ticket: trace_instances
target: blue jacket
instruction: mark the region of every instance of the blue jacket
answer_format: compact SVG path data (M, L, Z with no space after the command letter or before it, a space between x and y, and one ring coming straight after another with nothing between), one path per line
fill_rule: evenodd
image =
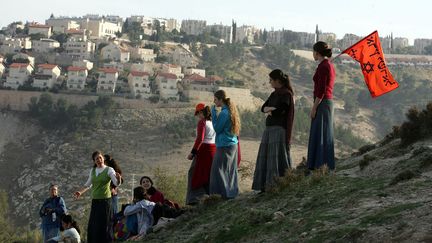
M66 212L66 206L64 201L62 197L58 197L51 198L51 197L45 200L39 212L39 214L42 219L42 226L56 226L60 227L61 223L61 218ZM44 210L48 208L51 209L55 209L50 213L48 213ZM51 214L55 212L56 214L56 219L57 220L53 221L53 215Z
M213 105L211 115L212 113L212 121L213 127L216 133L216 147L226 147L234 145L238 143L237 136L231 132L231 126L232 128L231 120L231 116L229 110L227 106L223 106L218 116L216 110L216 109Z

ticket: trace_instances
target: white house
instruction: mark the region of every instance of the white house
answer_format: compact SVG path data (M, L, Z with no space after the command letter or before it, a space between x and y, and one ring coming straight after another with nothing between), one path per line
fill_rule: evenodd
M3 64L1 60L0 65L0 81L3 75L5 70L5 66Z
M52 88L57 81L58 77L59 77L61 72L59 67L57 65L51 64L42 64L38 65L38 70L34 77L32 86L38 88L44 89L45 88Z
M50 38L52 34L51 26L38 24L33 23L28 25L28 33L29 35L34 34L41 34L45 36L46 38Z
M65 33L70 29L79 29L80 27L79 23L76 21L69 18L54 18L54 17L45 21L46 25L51 26L53 32L61 33Z
M162 99L171 99L178 100L179 98L177 83L177 77L175 74L169 73L158 73L156 77L156 83L157 91Z
M90 35L90 37L95 38L99 38L105 36L111 37L115 37L115 34L122 31L122 23L120 22L114 23L104 20L106 19L100 18L83 18L80 23L81 29L85 29L89 31Z
M183 78L184 76L182 72L181 66L170 64L163 64L162 67L162 72L165 73L169 73L174 74L179 78Z
M195 74L197 74L203 77L206 77L206 73L205 69L189 68L185 68L184 70L184 74L185 76Z
M33 67L34 67L35 62L35 58L25 53L18 53L12 57L12 61L20 63L27 62Z
M149 78L150 74L146 72L132 71L131 71L128 77L128 83L131 91L134 96L140 95L144 98L146 98L150 97L151 93L150 83Z
M95 49L95 43L91 42L92 41L87 41L75 39L70 38L67 42L63 44L66 54L67 55L72 58L78 60L88 59L92 59L94 55Z
M88 74L87 68L85 67L81 67L71 66L66 70L68 71L67 84L67 89L72 90L82 90L84 89L86 85L86 81Z
M137 48L130 48L130 54L131 58L136 59L141 59L142 61L149 62L153 62L157 56L154 52L154 50L153 49Z
M97 93L114 93L115 91L117 81L118 77L118 72L116 69L108 68L103 68L99 69L99 76L97 86Z
M72 66L79 67L84 67L88 70L94 69L93 68L94 64L92 64L94 63L87 60L77 60L72 62Z
M57 48L60 47L60 43L58 41L51 39L41 38L40 40L36 40L32 41L32 47L33 51L41 53L46 53L54 51L56 47Z
M206 21L204 20L183 20L181 24L181 30L185 32L186 34L191 35L199 35L203 33L206 27Z
M124 63L129 62L130 57L130 53L125 49L113 43L111 43L101 49L101 53L102 59L109 59L115 61Z
M30 45L32 44L30 39L29 37L23 38L10 38L6 37L4 40L0 41L1 42L0 49L0 53L6 54L11 53L18 53L23 49L29 50L32 46Z
M216 84L215 80L203 77L198 74L193 74L191 75L185 76L182 80L182 85L185 90L190 90L203 91L214 92L216 88Z
M5 87L9 87L13 89L17 89L19 86L24 84L29 78L33 71L33 67L30 64L26 63L14 63L9 66L9 74L4 85Z

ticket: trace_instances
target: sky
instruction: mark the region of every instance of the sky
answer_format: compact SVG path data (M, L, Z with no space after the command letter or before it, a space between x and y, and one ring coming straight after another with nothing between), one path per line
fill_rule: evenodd
M34 21L43 23L52 13L56 16L81 16L86 14L117 15L124 17L132 15L142 15L152 17L174 18L179 20L188 19L195 19L206 20L208 24L220 23L230 25L233 19L237 22L237 26L246 25L252 25L270 30L272 28L314 33L316 23L323 32L334 32L339 40L346 32L361 36L365 36L377 29L381 37L393 33L393 37L409 37L411 45L415 38L432 38L431 17L432 1L426 0L403 1L399 0L332 0L322 1L302 0L298 1L286 0L219 0L215 1L197 0L169 0L159 1L137 0L43 0L36 1L32 0L21 0L19 1L3 1L0 5L0 27L3 27L14 21Z

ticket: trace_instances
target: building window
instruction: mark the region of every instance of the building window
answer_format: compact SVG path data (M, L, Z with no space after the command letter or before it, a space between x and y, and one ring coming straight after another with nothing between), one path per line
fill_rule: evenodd
M136 84L135 83L135 87L138 87L140 85Z

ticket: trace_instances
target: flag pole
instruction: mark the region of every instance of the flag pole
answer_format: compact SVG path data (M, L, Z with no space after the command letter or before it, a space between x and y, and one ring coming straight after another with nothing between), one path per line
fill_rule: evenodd
M376 30L374 31L370 34L366 36L360 40L350 46L343 51L335 57L331 59L333 60L337 58L343 54L346 52L344 51L346 51L354 46L360 42L364 40L368 37L375 33L376 32L378 31Z

